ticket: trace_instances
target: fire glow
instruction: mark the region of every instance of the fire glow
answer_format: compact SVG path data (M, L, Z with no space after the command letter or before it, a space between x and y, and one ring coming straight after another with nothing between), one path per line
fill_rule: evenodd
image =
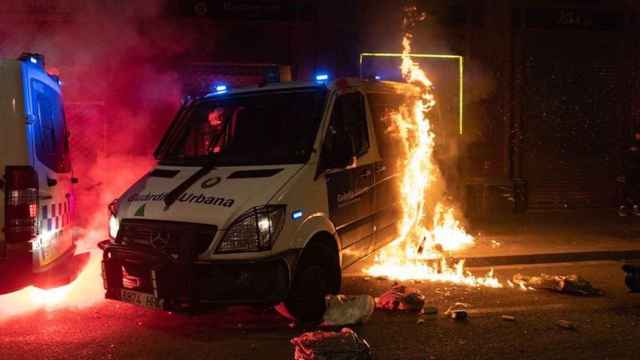
M442 179L433 157L435 137L428 115L429 111L435 106L435 98L432 89L432 83L419 65L412 60L411 51L412 33L406 31L402 43L403 47L401 71L404 79L418 88L421 94L418 99L410 99L397 110L389 115L392 122L391 133L400 139L406 157L401 165L403 169L400 190L402 217L397 238L389 245L377 254L374 265L365 270L366 274L400 280L414 279L453 283L476 287L480 286L498 288L503 286L495 277L492 270L483 277L477 277L464 270L464 260L453 263L447 262L448 252L460 250L474 246L474 238L466 232L456 218L454 209L440 202L428 203L427 199L434 195L434 185ZM424 19L424 15L415 15L415 8L411 8L405 20L405 26Z

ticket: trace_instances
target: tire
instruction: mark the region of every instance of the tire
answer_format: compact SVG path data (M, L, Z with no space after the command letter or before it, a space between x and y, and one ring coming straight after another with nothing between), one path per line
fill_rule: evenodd
M301 323L314 323L319 322L322 318L326 309L325 298L326 294L335 294L340 290L341 274L339 263L338 254L327 246L316 243L312 243L304 250L296 268L292 286L288 296L285 301L285 305L289 313Z

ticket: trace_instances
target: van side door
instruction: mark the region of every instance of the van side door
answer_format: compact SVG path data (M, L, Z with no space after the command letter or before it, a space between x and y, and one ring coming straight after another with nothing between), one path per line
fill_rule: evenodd
M367 255L373 243L373 194L374 165L368 155L370 147L369 134L365 106L364 95L359 92L350 92L337 96L333 105L330 123L323 147L320 167L324 170L327 187L330 217L334 224L342 241L343 251L343 265L347 266ZM338 168L330 165L332 160L328 158L336 144L337 139L344 137L344 133L349 140L353 161L348 165Z
M396 94L368 93L367 98L372 118L378 151L382 160L375 163L375 197L374 208L376 215L374 222L376 232L375 237L376 249L382 247L395 239L398 232L397 226L401 216L400 197L401 172L402 168L401 160L403 159L401 140L394 135L391 114L398 111L404 100L403 96Z

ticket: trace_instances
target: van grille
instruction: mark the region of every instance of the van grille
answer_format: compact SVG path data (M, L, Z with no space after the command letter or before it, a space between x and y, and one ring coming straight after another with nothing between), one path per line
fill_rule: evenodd
M193 257L202 253L208 249L217 231L217 227L212 225L197 224L191 223L125 219L121 223L116 241L128 246L145 248L171 255L181 255L189 257Z

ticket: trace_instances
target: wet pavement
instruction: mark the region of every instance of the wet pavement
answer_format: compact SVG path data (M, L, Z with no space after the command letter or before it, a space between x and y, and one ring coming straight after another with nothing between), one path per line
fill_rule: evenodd
M439 283L408 283L426 294L427 305L438 308L438 315L425 316L409 313L376 311L367 324L351 327L371 344L378 359L538 359L542 358L569 359L573 358L624 359L636 358L640 347L640 294L629 294L624 285L619 262L582 262L574 263L502 267L496 269L497 277L503 281L518 273L527 275L576 273L591 281L593 285L605 291L603 297L580 297L538 290L470 288ZM0 323L0 359L172 359L183 358L206 359L291 359L294 351L288 340L306 330L290 327L289 321L281 317L270 308L235 307L216 310L206 315L190 317L153 311L110 301L105 301L90 307L76 310L42 311L6 319ZM344 282L343 292L353 294L364 293L379 295L392 286L392 281L367 278L361 275L347 275ZM468 321L458 322L444 316L444 311L456 301L470 304ZM556 324L563 319L575 325L575 330L564 329ZM516 321L504 321L502 315L514 316ZM480 275L488 269L472 269Z

